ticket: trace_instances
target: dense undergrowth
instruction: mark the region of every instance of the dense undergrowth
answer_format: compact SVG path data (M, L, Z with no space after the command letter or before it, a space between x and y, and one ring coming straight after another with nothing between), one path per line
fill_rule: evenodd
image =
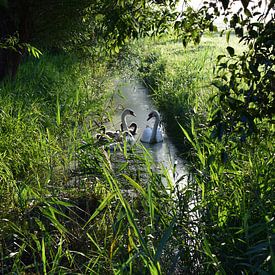
M112 96L114 79L120 68L105 62L96 64L65 55L54 55L46 54L38 60L27 60L21 67L15 80L6 80L1 83L1 165L0 254L0 273L5 274L17 273L56 274L86 273L90 274L135 273L157 273L189 270L193 267L191 253L195 255L194 245L189 247L188 243L195 242L195 238L188 236L194 229L193 222L189 224L188 203L182 203L178 210L178 199L187 202L191 193L179 193L168 170L152 171L153 161L147 151L138 144L130 151L125 147L111 154L103 150L94 135L102 123L106 122L112 109Z
M4 274L14 273L59 274L206 274L266 273L274 270L274 154L272 143L274 137L269 125L262 121L259 134L244 141L229 138L218 142L211 135L213 130L208 121L218 102L212 98L216 90L210 85L213 75L213 65L220 50L216 45L222 38L209 38L198 47L189 46L184 50L181 45L168 40L152 41L146 40L132 46L122 54L118 63L97 63L62 55L45 55L37 61L29 60L22 65L15 81L7 80L1 83L0 180L0 272ZM151 156L138 142L130 151L123 144L121 149L113 153L103 150L94 136L100 125L108 119L112 105L113 80L118 75L129 75L129 71L136 73L137 69L151 91L152 96L163 115L169 131L173 132L184 155L189 159L193 178L187 180L187 185L180 189L182 179L175 179L168 169L156 170Z
M1 156L0 161L0 193L1 201L0 212L1 244L0 251L1 257L0 272L4 273L15 272L19 273L31 271L36 273L40 273L49 269L41 265L42 254L42 245L45 253L48 247L52 257L58 252L52 242L57 240L55 235L51 237L52 231L51 227L60 232L60 248L62 244L62 234L69 231L58 222L57 213L64 217L63 210L69 208L64 199L72 199L74 204L85 206L91 204L91 208L95 208L97 201L94 195L89 193L88 199L85 200L87 190L82 189L76 192L72 175L76 169L76 160L77 150L84 137L91 137L93 130L96 126L93 122L101 123L102 118L109 115L104 109L107 105L106 100L111 90L109 74L106 65L100 64L93 66L88 62L66 55L55 55L45 54L40 60L27 60L21 67L15 80L6 80L2 82L0 87L1 97L0 152ZM43 225L46 219L48 225ZM58 207L63 207L59 211Z
M164 115L168 127L177 132L178 139L184 144L183 155L190 160L191 168L193 172L194 180L190 188L194 190L199 189L196 210L199 214L200 219L197 236L203 256L200 263L204 266L204 272L212 274L216 272L229 274L246 273L254 273L267 274L275 271L274 251L275 247L275 229L274 212L275 208L274 183L275 174L274 165L274 126L266 121L255 120L259 130L251 136L221 135L216 132L215 121L210 121L220 103L214 95L218 92L211 84L214 77L214 69L216 57L221 54L225 54L225 38L211 36L204 38L199 47L190 46L183 50L180 44L167 40L156 41L136 48L135 54L139 55L141 59L139 70L157 105ZM238 40L234 38L231 42L238 51L242 51L244 46L235 44Z

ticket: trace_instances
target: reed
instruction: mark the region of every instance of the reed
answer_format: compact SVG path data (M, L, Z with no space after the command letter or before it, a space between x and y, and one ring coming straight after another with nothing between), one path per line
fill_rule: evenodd
M109 81L105 67L101 65L92 71L89 65L67 55L52 56L45 53L40 60L29 60L21 66L17 77L14 81L6 80L1 83L0 89L1 97L0 101L1 109L0 119L1 123L0 138L0 177L1 185L0 190L1 204L0 208L1 270L5 273L10 272L23 273L27 272L44 273L68 269L73 257L65 244L68 239L66 226L59 222L59 215L65 219L67 209L64 205L64 199L71 196L72 191L64 186L70 182L70 169L74 166L76 147L80 144L82 128L86 127L88 118L100 119L99 113L105 108L104 103L108 94L106 88ZM56 209L56 202L51 202L51 198L58 199L58 206ZM66 263L64 267L61 263L63 257ZM54 231L61 235L58 238ZM52 238L49 233L53 233ZM50 226L50 222L54 230Z
M257 121L260 129L258 134L248 138L246 142L229 137L220 141L213 138L213 126L209 126L209 120L219 104L215 99L216 90L210 85L214 75L215 58L222 51L219 45L220 38L211 36L212 42L207 36L199 47L189 46L184 50L180 46L169 39L159 41L149 42L149 46L140 47L134 52L140 56L140 71L142 76L149 88L156 103L169 122L168 127L172 127L172 134L177 129L182 152L190 161L190 171L193 171L193 180L189 187L195 191L199 187L199 191L194 193L196 198L196 210L199 214L198 232L195 237L200 248L199 259L205 273L245 273L270 272L274 270L274 250L270 244L274 244L273 220L271 212L274 211L274 200L271 196L272 185L274 174L274 151L271 146L274 135L274 129L265 121ZM230 40L240 52L244 46L237 47L236 41ZM174 126L170 121L174 119Z
M211 84L213 63L219 51L214 47L221 38L215 37L203 42L199 48L191 46L184 50L180 44L170 40L148 41L131 45L126 52L129 58L121 59L120 67L108 67L110 63L92 63L63 55L50 56L46 54L38 61L30 60L22 66L15 82L6 81L1 83L0 144L0 198L0 273L73 274L194 274L261 273L274 271L274 156L273 147L274 133L267 123L262 122L260 135L248 139L246 143L231 139L218 141L210 137L213 130L208 124L208 120L218 103L213 98L215 91ZM140 74L151 89L151 95L172 126L170 130L177 134L184 154L189 162L189 168L192 173L186 185L182 185L183 178L175 179L172 171L164 167L157 169L151 156L143 147L137 144L129 150L125 145L111 154L103 149L93 137L98 125L110 114L106 110L111 103L112 81L119 74L130 75L129 70L125 70L127 64L133 72L137 64Z

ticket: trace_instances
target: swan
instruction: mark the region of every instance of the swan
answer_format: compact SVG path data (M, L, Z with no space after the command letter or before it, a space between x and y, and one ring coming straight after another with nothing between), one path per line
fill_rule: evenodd
M124 131L129 131L129 129L126 121L126 117L127 115L131 115L135 117L136 117L136 115L133 110L132 110L128 108L124 110L121 115L121 130ZM131 126L133 124L132 122Z
M121 133L117 130L118 131L112 131L110 130L106 131L106 129L104 125L103 124L100 128L100 133L96 133L95 138L96 139L99 141L104 141L119 140L120 134Z
M135 136L137 133L138 126L137 125L135 122L133 122L129 125L128 129L129 133L131 133L132 136ZM124 132L123 126L121 122L121 132Z
M122 141L125 140L126 140L127 143L132 145L135 141L135 139L133 135L136 133L137 129L137 124L133 122L129 127L129 129L126 120L126 116L129 115L136 117L136 115L133 110L132 110L128 108L124 110L121 115L121 137ZM134 129L130 129L134 127Z
M103 135L103 140L107 135L107 140L111 141L115 141L114 142L109 144L106 148L110 149L112 152L116 147L123 146L124 142L126 142L126 144L132 145L135 143L135 139L133 136L132 132L136 132L137 125L134 123L131 124L130 127L128 128L127 121L126 123L126 118L129 114L130 115L137 117L133 110L132 110L128 108L122 112L121 117L121 131L117 130L118 131L106 131L105 129L103 134L98 134L99 137ZM128 129L133 128L134 126L133 130Z
M107 131L106 130L105 135L106 135L112 139L117 140L119 139L120 133L118 130L114 131L109 131L111 130Z
M160 119L160 115L158 111L154 110L153 111L149 113L147 120L147 121L154 117L155 117L155 122L153 127L146 126L146 127L143 132L142 136L140 140L145 143L149 143L153 144L154 143L158 143L163 141L163 134L161 128L159 127Z

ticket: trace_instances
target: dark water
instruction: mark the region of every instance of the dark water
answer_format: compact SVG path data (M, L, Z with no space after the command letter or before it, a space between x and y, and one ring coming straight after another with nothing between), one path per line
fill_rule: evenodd
M136 81L119 81L117 84L117 92L114 98L115 105L117 110L113 118L112 124L109 126L115 129L119 129L121 121L121 112L126 108L130 108L136 113L136 117L127 117L127 122L128 126L132 122L136 122L138 125L138 133L135 141L141 143L139 140L146 125L152 126L154 122L154 119L147 121L148 114L154 109L156 109L148 94L148 90L140 83ZM174 181L179 179L188 174L184 161L180 156L180 153L177 149L176 144L173 143L173 138L170 132L168 137L167 131L163 125L164 139L162 143L150 144L142 143L143 146L149 151L153 158L157 167L163 166L170 171ZM184 180L183 182L180 184L184 184Z

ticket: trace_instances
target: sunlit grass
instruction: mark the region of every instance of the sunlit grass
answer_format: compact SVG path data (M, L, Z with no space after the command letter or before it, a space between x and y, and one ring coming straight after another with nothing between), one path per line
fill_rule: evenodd
M179 221L183 216L176 210L175 189L171 184L165 187L162 182L162 177L169 177L169 172L152 172L153 161L148 152L143 155L141 147L135 154L124 148L115 164L111 164L112 156L103 152L94 139L95 130L110 110L105 107L111 102L108 95L112 89L112 74L107 71L105 66L98 64L98 68L81 65L77 60L64 56L52 56L48 55L37 61L30 61L22 66L16 80L3 82L1 88L1 137L0 146L1 152L0 171L1 185L0 194L1 200L0 217L1 233L0 261L1 273L92 273L96 274L109 273L128 273L143 272L159 273L168 268L172 270L178 268L177 249L172 247L175 240L170 238L177 227L183 227ZM190 250L186 245L181 242L182 249ZM165 182L172 181L168 178Z
M274 249L270 247L270 242L274 245L273 219L271 218L275 202L270 193L272 189L270 185L274 176L274 149L270 149L275 136L271 126L262 121L259 126L259 133L245 142L230 139L220 142L214 139L211 134L213 129L209 124L209 120L219 103L215 99L214 95L218 91L211 85L215 72L216 59L218 55L225 54L227 45L235 48L235 52L241 52L246 49L244 45L239 45L236 37L231 37L228 45L225 37L211 36L206 36L199 46L188 45L186 49L170 40L154 40L136 49L140 57L140 73L151 92L155 103L162 112L168 128L172 128L171 135L176 135L184 146L180 148L183 154L189 159L194 172L194 181L191 185L195 191L199 187L198 199L196 207L200 215L201 223L197 237L204 255L201 259L207 273L218 272L222 273L233 272L262 272L274 270Z
M0 114L1 129L0 134L0 179L1 183L0 192L1 202L0 217L5 217L9 211L23 213L32 204L37 202L51 194L50 187L55 186L55 194L69 179L69 168L74 161L76 148L81 138L81 130L87 122L87 118L92 117L100 120L106 94L104 81L109 82L106 72L106 68L99 66L97 71L90 69L89 64L83 65L76 59L65 56L49 56L45 54L39 61L30 60L21 66L16 79L12 81L6 80L1 83L0 90L1 97L0 102L1 107ZM101 85L101 91L97 87Z
M196 274L253 273L270 271L274 265L274 168L273 135L262 125L263 134L256 139L249 139L245 145L237 141L220 143L212 139L208 119L216 103L211 98L215 91L211 84L216 55L227 52L222 48L226 45L225 38L206 36L198 47L191 45L184 49L180 42L169 40L142 41L127 50L128 59L122 59L122 69L109 67L105 64L96 64L63 56L45 56L39 61L30 61L22 66L15 82L4 81L0 87L1 98L0 165L0 269L2 273L71 274ZM189 159L189 167L193 174L183 187L180 181L174 184L166 168L154 170L154 161L147 151L138 144L130 149L124 147L112 154L103 150L94 137L96 129L109 115L111 99L108 95L113 89L112 82L118 73L130 76L125 67L131 66L139 71L151 90L151 94L172 132L181 144L182 153Z

